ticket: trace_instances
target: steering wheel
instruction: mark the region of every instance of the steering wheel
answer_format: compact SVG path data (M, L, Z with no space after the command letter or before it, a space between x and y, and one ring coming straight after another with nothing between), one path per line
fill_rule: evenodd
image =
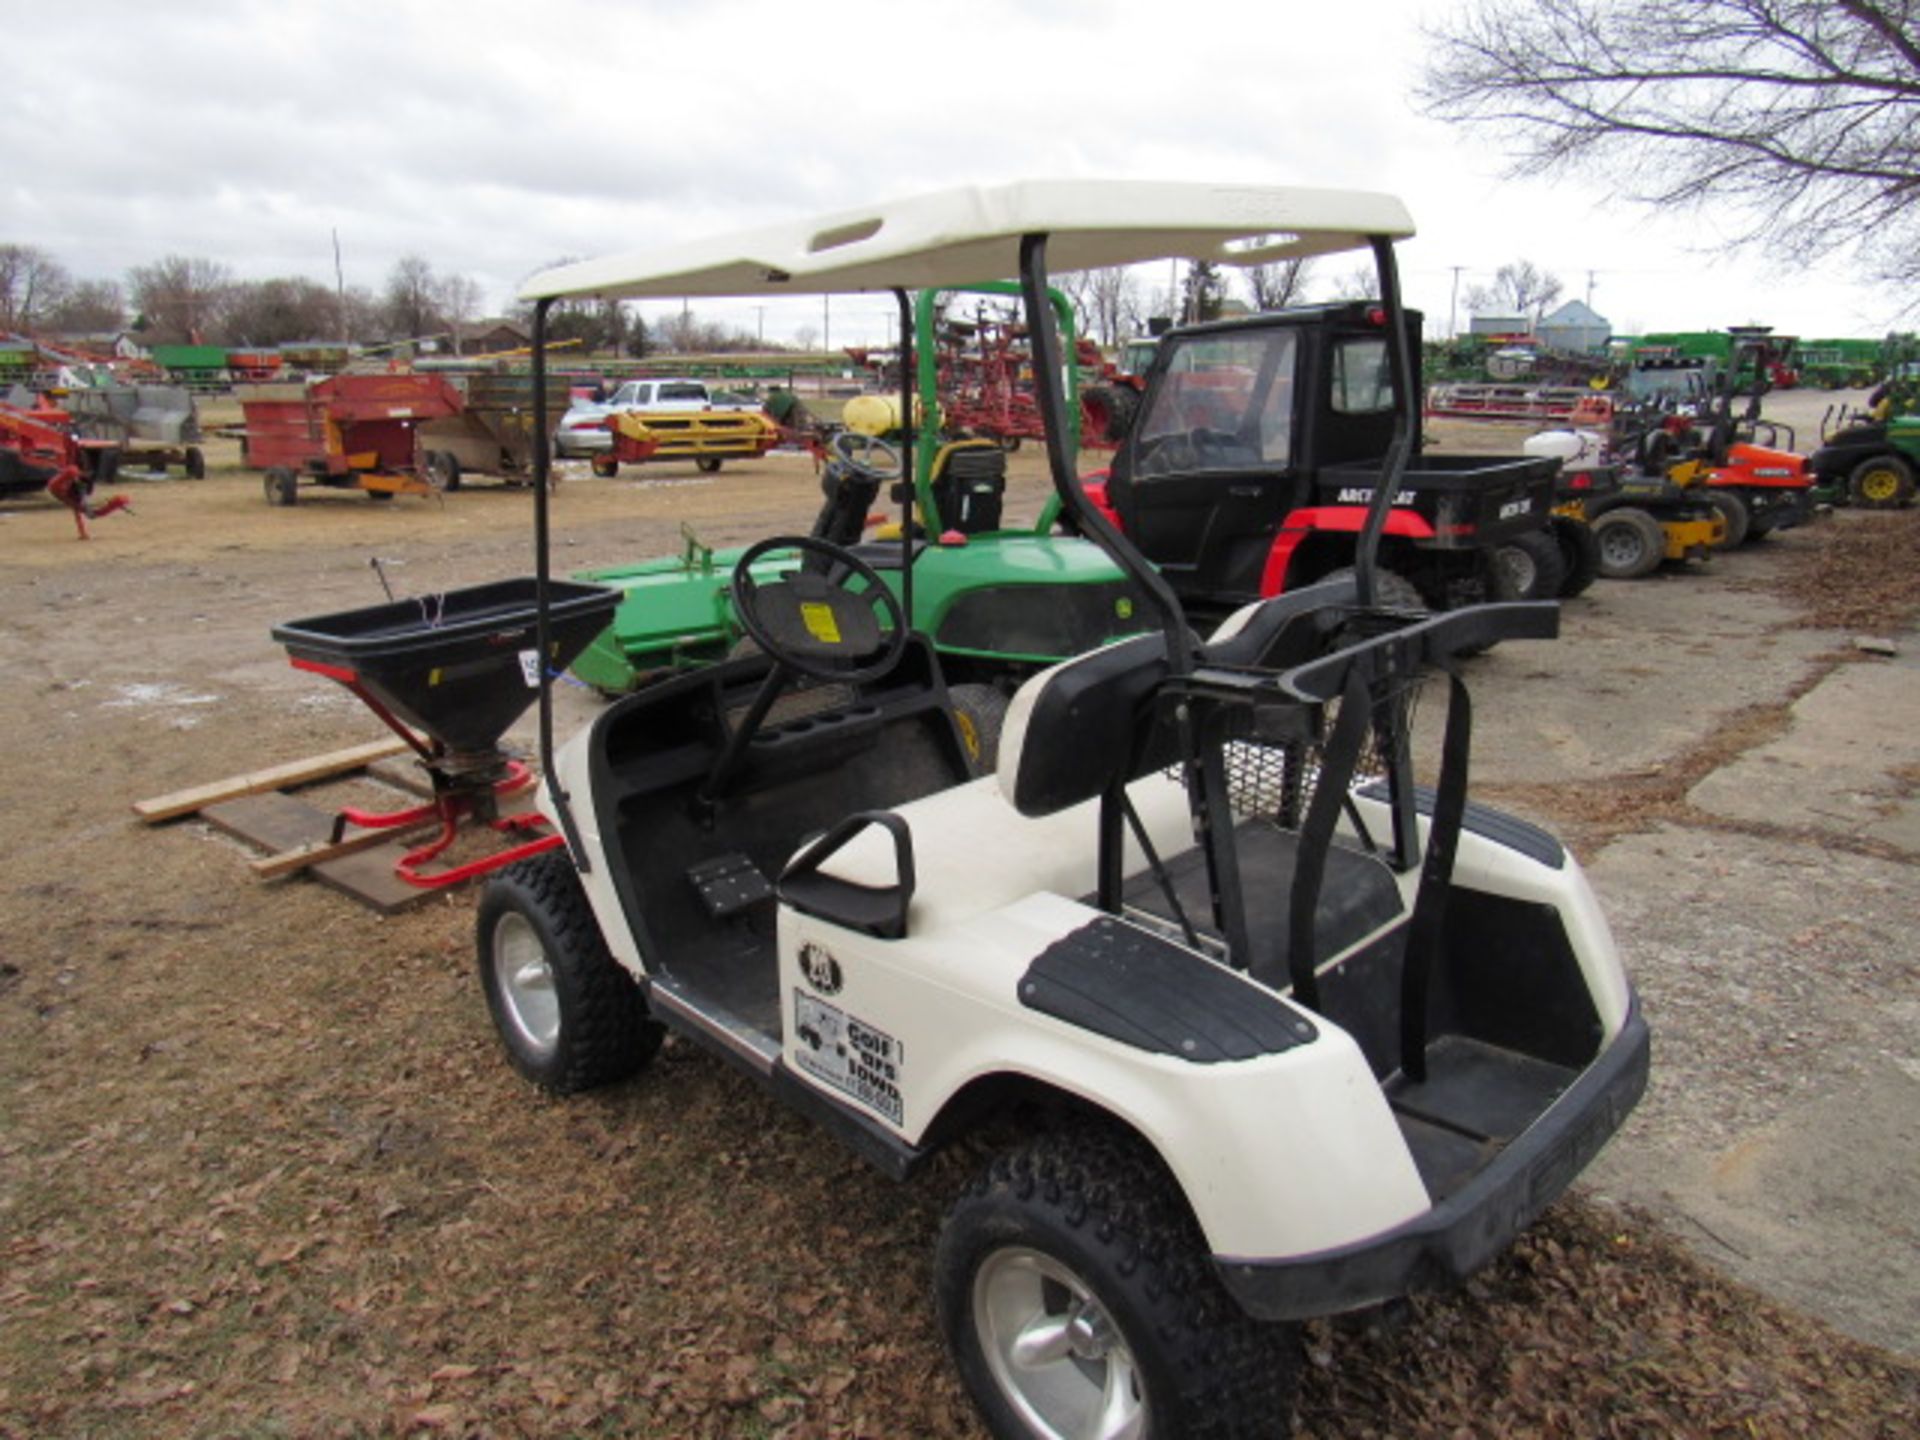
M760 541L740 556L730 580L734 611L750 637L773 659L804 677L856 684L875 679L894 668L904 651L909 629L901 604L876 571L842 546L813 537L781 536ZM751 575L752 565L770 553L789 550L809 554L825 562L821 570L802 567L772 583L761 584ZM855 593L845 583L855 576L865 581L866 589Z
M898 478L902 469L902 458L899 450L891 444L876 437L852 431L841 431L833 437L831 444L835 457L866 478L883 481Z

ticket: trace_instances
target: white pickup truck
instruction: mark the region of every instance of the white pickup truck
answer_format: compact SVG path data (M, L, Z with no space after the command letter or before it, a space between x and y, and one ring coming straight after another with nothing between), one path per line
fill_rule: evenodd
M624 381L604 403L576 399L556 431L556 452L563 458L592 458L610 451L612 442L604 421L612 413L659 413L694 410L747 411L759 409L758 403L749 397L710 388L703 380L682 378L649 378Z
M624 382L605 403L608 411L658 412L701 408L734 410L759 408L756 403L748 398L710 389L705 382L694 379L641 379Z

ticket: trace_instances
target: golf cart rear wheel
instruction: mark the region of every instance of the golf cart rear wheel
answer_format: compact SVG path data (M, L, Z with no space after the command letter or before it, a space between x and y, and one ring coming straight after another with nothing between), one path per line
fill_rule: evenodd
M1745 500L1734 492L1723 489L1707 489L1704 499L1726 520L1726 535L1720 548L1731 550L1744 543L1751 533L1752 513Z
M1850 491L1854 503L1864 508L1887 509L1900 507L1910 502L1915 492L1915 477L1913 468L1902 456L1887 454L1870 457L1855 467L1850 476Z
M1571 598L1585 592L1599 575L1600 558L1597 544L1590 527L1585 521L1565 516L1555 516L1552 521L1552 533L1562 553L1566 574L1560 592L1561 598Z
M1518 535L1496 549L1493 563L1500 571L1499 581L1501 589L1508 598L1527 601L1558 598L1562 594L1566 577L1566 564L1559 543L1545 530Z
M998 747L1009 702L1005 694L990 684L968 683L948 687L949 703L964 745L972 772L977 777L996 770Z
M1297 1329L1253 1321L1236 1306L1218 1282L1204 1239L1170 1175L1148 1150L1125 1135L1088 1131L1044 1136L997 1158L954 1205L941 1234L935 1257L935 1296L944 1333L958 1371L993 1435L1002 1437L1247 1435L1285 1433L1297 1378Z
M482 900L477 919L477 955L480 978L493 1021L514 1067L535 1083L555 1093L572 1093L620 1080L643 1068L658 1049L664 1032L651 1018L637 984L609 953L572 864L563 850L552 850L514 864L491 881Z
M1665 551L1665 531L1650 514L1637 508L1628 507L1606 511L1592 523L1600 554L1600 575L1612 579L1636 579L1652 573L1662 561Z

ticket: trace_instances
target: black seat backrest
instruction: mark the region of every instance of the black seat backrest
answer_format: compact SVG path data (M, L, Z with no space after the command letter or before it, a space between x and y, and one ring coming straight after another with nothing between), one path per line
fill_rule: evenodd
M1152 733L1151 706L1155 693L1168 674L1164 635L1150 634L1133 637L1064 662L1032 678L1016 693L1003 727L998 774L1002 794L1024 816L1046 816L1102 794L1118 770L1130 780L1168 762L1143 741Z
M1016 694L1004 724L998 773L1002 794L1025 816L1048 815L1101 795L1118 771L1128 782L1178 760L1175 732L1155 713L1154 699L1169 672L1163 634L1138 635L1062 663L1029 680ZM1326 633L1355 600L1354 580L1341 577L1251 605L1223 625L1224 635L1199 647L1200 664L1277 669L1317 657L1327 647Z
M971 535L999 529L1006 483L1006 456L998 444L989 440L956 441L942 448L936 458L930 485L942 528Z
M1285 669L1315 657L1326 647L1326 634L1337 627L1340 614L1357 604L1357 580L1349 573L1251 604L1229 618L1203 648L1203 663L1226 666ZM1315 622L1325 612L1325 623Z

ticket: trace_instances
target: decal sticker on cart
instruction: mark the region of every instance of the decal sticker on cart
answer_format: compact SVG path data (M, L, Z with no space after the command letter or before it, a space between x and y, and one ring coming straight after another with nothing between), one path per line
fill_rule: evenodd
M810 942L802 946L798 958L801 971L813 988L825 995L834 995L842 988L843 976L839 964L832 955L819 945Z
M900 1084L904 1063L902 1044L893 1038L797 988L794 992L795 1012L795 1061L803 1072L834 1087L898 1126L903 1115Z

